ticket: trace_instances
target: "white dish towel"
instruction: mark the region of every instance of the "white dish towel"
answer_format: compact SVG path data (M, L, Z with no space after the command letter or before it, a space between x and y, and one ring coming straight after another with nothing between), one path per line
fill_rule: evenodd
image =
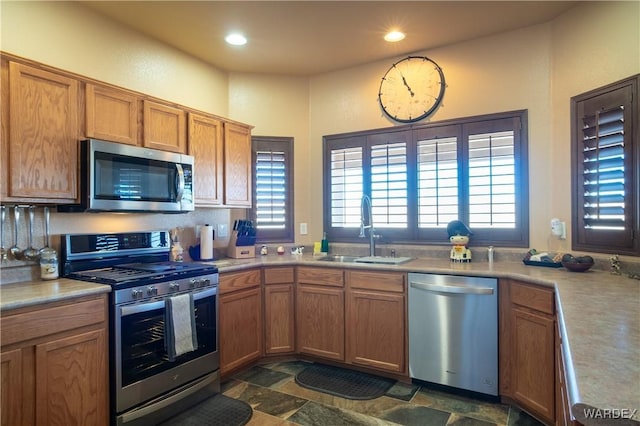
M193 294L188 293L167 298L165 301L166 305L165 338L169 360L173 362L177 356L196 350L198 347L195 323L195 318Z

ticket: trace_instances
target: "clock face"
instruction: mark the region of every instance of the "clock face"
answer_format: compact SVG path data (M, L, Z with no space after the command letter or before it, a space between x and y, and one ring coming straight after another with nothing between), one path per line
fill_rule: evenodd
M444 94L445 84L444 74L439 66L427 57L410 56L393 64L382 78L378 98L383 111L393 120L406 123L418 121L426 117L434 111L440 103Z

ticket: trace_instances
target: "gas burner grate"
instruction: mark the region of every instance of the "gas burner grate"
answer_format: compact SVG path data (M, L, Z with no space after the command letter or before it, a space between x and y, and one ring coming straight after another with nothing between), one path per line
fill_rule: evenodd
M116 268L104 268L106 269L101 269L78 272L74 274L76 277L87 278L94 280L98 280L102 282L112 282L127 281L133 279L144 277L149 275L149 272L141 270Z

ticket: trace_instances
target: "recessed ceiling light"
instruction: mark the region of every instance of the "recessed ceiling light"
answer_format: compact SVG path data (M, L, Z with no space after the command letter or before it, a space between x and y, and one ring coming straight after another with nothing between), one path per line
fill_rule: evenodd
M403 40L405 38L405 34L399 31L391 31L385 35L384 39L389 42L395 42Z
M247 39L242 34L236 33L231 33L225 37L225 41L230 44L238 46L243 45L247 43Z

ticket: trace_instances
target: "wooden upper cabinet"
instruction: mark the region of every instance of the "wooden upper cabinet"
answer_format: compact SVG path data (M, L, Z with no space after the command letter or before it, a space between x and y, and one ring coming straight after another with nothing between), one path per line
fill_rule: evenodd
M137 96L122 90L87 83L85 93L86 137L133 145L138 145L138 122L139 100Z
M221 121L200 114L188 113L188 153L195 158L194 170L195 202L197 206L220 206L223 202L223 130Z
M38 68L14 62L9 62L9 141L6 149L8 172L7 198L14 200L44 202L75 202L77 197L78 117L78 80Z
M252 168L251 127L228 122L224 124L224 173L225 189L224 204L231 207L251 207L252 201Z
M155 102L144 100L144 146L150 148L181 153L187 153L186 138L186 115L184 110Z

